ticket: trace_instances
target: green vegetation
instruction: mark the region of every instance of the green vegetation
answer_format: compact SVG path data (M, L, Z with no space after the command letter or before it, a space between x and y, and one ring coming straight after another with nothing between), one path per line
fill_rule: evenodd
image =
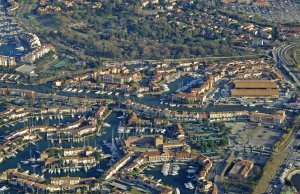
M276 154L273 154L270 159L266 164L263 170L263 173L261 178L255 188L253 193L263 193L274 176L276 174L277 170L287 156L288 152L286 149L282 149L280 153Z
M96 153L95 151L94 156L96 160L96 161L100 161L101 159L101 153L97 152Z
M47 150L47 152L50 158L51 157L57 157L60 156L58 155L63 156L63 150L55 148L51 148Z
M300 68L300 44L298 44L294 47L293 47L285 52L285 56L287 60L291 63L296 65L298 68L299 70Z
M214 15L218 15L217 10L200 0L196 0L193 5L186 3L179 3L183 8L183 15L178 15L184 20L180 23L176 22L176 15L170 17L155 11L142 10L138 1L130 1L126 3L119 1L109 2L111 1L102 2L102 7L99 9L93 9L89 6L85 5L68 7L62 2L56 2L48 5L59 6L63 11L55 12L50 11L46 14L42 14L37 11L38 5L32 12L30 8L23 10L34 30L47 39L55 45L80 58L90 61L96 61L100 58L150 58L154 59L167 58L177 58L199 56L229 56L235 54L246 54L243 50L234 48L234 42L226 32L219 34L216 33L209 28L202 27L193 27L183 24L191 17L190 13L198 15L209 10L209 14ZM155 14L159 15L159 19L154 17ZM28 13L36 14L33 16ZM30 1L30 5L34 4Z
M231 128L225 126L224 123L215 123L211 125L202 125L189 123L185 123L184 126L185 132L189 137L192 143L194 149L201 152L201 153L212 152L218 152L219 149L223 147L228 145L229 141L227 135L231 132Z
M130 192L130 193L135 194L142 194L145 193L140 191L134 187L131 187Z
M226 178L224 181L224 176L222 182L225 188L226 192L234 193L238 193L242 191L244 193L253 193L253 189L254 189L257 183L257 182L261 176L261 168L255 165L253 169L247 178L245 179L240 180L238 179ZM231 164L231 163L232 162L228 163ZM226 170L227 172L227 169Z
M287 132L288 133L283 134L281 138L278 142L277 141L274 146L274 150L276 153L279 149L281 152L281 148L285 147L289 141L292 135L293 131L292 129L288 129Z
M297 64L298 69L300 69L300 46L296 48L293 52L293 58L295 62L296 66Z
M224 186L227 192L231 192L236 193L241 191L245 194L249 194L252 193L252 189L255 184L256 183L251 181L245 180L225 180L224 182Z

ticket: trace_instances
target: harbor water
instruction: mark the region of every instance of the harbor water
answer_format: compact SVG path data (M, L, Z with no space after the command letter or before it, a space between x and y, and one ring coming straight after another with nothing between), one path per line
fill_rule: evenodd
M292 185L296 188L299 193L300 191L300 174L296 174L292 176L291 179Z

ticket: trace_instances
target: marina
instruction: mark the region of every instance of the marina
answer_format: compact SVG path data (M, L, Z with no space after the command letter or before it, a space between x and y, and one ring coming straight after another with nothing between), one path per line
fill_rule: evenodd
M273 193L299 193L300 141L300 74L297 68L300 61L300 27L287 21L264 20L263 15L283 11L282 16L289 16L299 12L300 1L259 0L245 1L233 0L185 1L159 1L149 0L127 1L34 1L0 0L0 193L111 193L174 194Z
M47 178L54 176L63 176L61 175L69 176L73 176L86 177L95 176L94 171L95 169L102 169L97 171L99 174L109 167L106 165L109 163L109 159L105 159L101 160L100 165L90 168L79 170L75 168L67 170L62 169L54 171L55 170L46 171L39 165L35 163L36 159L39 155L39 150L44 150L52 147L58 145L55 143L53 143L46 140L41 140L37 142L36 141L35 145L30 145L24 148L23 152L18 152L13 158L9 158L0 164L0 171L2 172L10 168L13 168L19 165L24 169L29 171L30 173L34 173L45 176ZM75 147L89 145L95 145L98 149L103 150L103 154L111 154L109 147L107 147L107 144L103 145L103 140L107 140L110 141L111 137L111 130L117 131L118 123L114 119L117 115L116 113L112 113L107 119L107 122L110 123L110 128L103 129L107 132L102 134L100 137L94 136L88 138L84 141L78 142L69 142L65 141L59 144L64 148L69 147ZM53 125L62 121L51 119L49 123ZM72 122L72 117L66 117L64 121L67 122ZM28 157L28 162L23 160ZM41 119L38 123L42 123ZM19 161L23 161L20 165ZM31 163L35 165L28 165ZM29 124L33 124L30 121Z
M152 176L157 180L161 180L162 183L166 184L178 189L179 190L181 194L189 194L196 188L190 189L192 187L186 187L186 183L188 183L192 181L191 179L186 176L188 176L186 171L188 168L188 166L186 165L178 165L178 167L181 167L176 171L178 171L178 175L167 175L167 172L166 175L161 172L162 169L166 169L168 168L168 164L162 164L164 165L160 165L152 166L151 170L145 170L144 172L146 176Z

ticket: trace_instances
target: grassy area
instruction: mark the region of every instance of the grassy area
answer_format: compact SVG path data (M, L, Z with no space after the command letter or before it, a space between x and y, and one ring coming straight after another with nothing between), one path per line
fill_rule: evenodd
M300 47L298 47L298 48L294 50L293 55L293 57L295 61L298 68L299 70L300 68Z
M53 52L49 52L51 53L48 53L42 57L38 59L35 61L35 65L39 67L47 68L48 65L56 60L54 56L55 56L55 53Z
M223 184L225 180L224 181L225 173L230 166L234 158L232 153L227 160L226 163L226 165L221 175L221 180L222 184Z
M197 150L201 153L210 154L217 154L215 155L221 154L220 148L221 148L228 145L228 139L227 135L228 135L231 129L231 128L227 127L222 123L215 123L214 126L197 124L195 123L184 123L183 125L186 131L186 133L191 141L193 146L191 147Z
M264 193L271 180L272 180L276 173L279 167L284 161L288 153L288 150L286 149L282 149L280 153L276 154L273 154L270 159L264 167L262 176L255 188L253 193Z

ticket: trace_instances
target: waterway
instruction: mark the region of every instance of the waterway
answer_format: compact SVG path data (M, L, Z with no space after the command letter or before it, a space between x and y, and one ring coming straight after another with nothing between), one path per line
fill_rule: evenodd
M188 111L241 111L239 110L257 111L267 113L273 113L274 109L263 108L263 106L258 106L252 107L240 105L210 105L207 107L195 107L191 108L187 107L171 107L167 105L161 103L160 99L162 96L145 95L144 97L140 98L134 96L126 97L119 95L120 96L111 95L109 96L105 94L104 95L92 93L75 93L60 91L56 90L52 88L53 84L52 81L48 83L34 86L28 85L23 85L12 83L0 83L0 87L17 88L23 89L30 90L43 93L55 93L59 95L65 96L69 96L93 98L109 98L123 102L128 99L132 100L134 102L141 103L151 107L163 109L167 108L171 110ZM171 93L177 90L177 86L183 82L188 82L193 79L189 76L185 76L181 78L170 84L170 91L167 93Z
M50 147L56 146L64 148L74 147L81 146L88 146L88 145L102 149L104 154L110 154L110 148L103 145L103 140L106 140L111 143L112 135L112 130L116 135L119 122L118 116L121 116L117 113L113 112L107 117L106 122L110 124L110 127L102 127L102 134L99 138L97 135L86 138L85 137L85 141L79 142L71 142L63 141L61 144L48 142L42 134L43 139L37 142L33 145L31 144L25 147L23 151L19 151L15 157L4 160L0 165L0 174L6 170L11 168L15 168L19 165L25 170L29 170L30 173L36 173L41 175L43 174L45 178L49 178L50 174L46 173L42 173L42 169L41 166L34 168L30 165L21 163L22 160L26 160L30 158L30 154L33 157L38 157L38 151L42 151ZM0 128L0 132L7 130L8 128L12 131L29 125L38 125L40 124L57 125L61 123L75 122L78 118L67 117L62 120L60 119L51 119L53 120L46 119L37 121L35 120L30 120L26 123L13 126L9 127L5 127ZM91 169L86 172L83 170L73 173L67 173L61 172L61 174L51 174L51 177L61 176L90 177L94 176L98 177L102 174L96 171L96 169L99 168L106 170L111 166L108 166L109 159L103 159L97 167ZM6 191L6 193L17 193L11 189Z
M54 144L48 141L44 138L36 143L36 145L29 145L23 148L25 150L18 153L15 158L10 158L4 161L0 165L0 173L10 168L16 168L20 164L22 168L31 172L29 173L36 173L41 174L42 168L38 167L34 169L29 165L26 165L19 163L23 160L29 159L30 153L37 157L37 150L43 151L49 147L57 146L63 148L87 145L95 146L102 149L105 154L110 154L110 149L102 144L104 139L111 143L112 133L114 131L115 137L118 135L117 130L120 121L117 117L121 115L113 111L105 121L111 125L110 127L102 127L103 133L99 138L97 135L88 138L83 142L64 142L61 144ZM229 106L216 106L212 105L205 108L201 107L197 108L177 107L171 107L160 103L160 98L163 96L153 96L147 95L142 98L138 98L133 96L129 97L132 101L145 104L149 106L163 109L166 108L179 110L196 111L225 111L242 110L266 112L273 112L275 109L266 109L261 106L251 107L246 107L241 105ZM56 90L52 88L53 83L50 82L42 85L32 86L21 85L10 83L0 83L0 87L19 88L45 93L56 93L60 95L69 96L99 98L108 97L117 100L123 101L129 98L122 96L113 96L101 95L93 93L70 93ZM184 184L190 180L186 178L186 168L182 166L178 176L163 176L160 171L160 167L158 167L144 173L153 176L157 179L162 179L163 183L180 189L181 193L191 193L191 190L185 188ZM4 135L9 130L10 132L29 125L38 125L42 124L55 125L62 123L74 122L77 118L66 117L62 120L58 119L48 120L50 119L39 120L39 121L32 119L25 123L18 123L13 126L4 126L0 128L0 135ZM87 177L94 176L98 177L102 173L97 172L95 167L86 172L82 170L82 171L74 173L69 173L53 174L50 176L74 176ZM189 76L185 76L168 85L170 90L168 94L175 92L182 81L184 85L194 79ZM108 164L110 159L106 159L100 162L100 166L96 167L105 170L109 168ZM50 174L44 173L45 178L49 178ZM300 180L300 174L297 180ZM11 190L10 193L14 193Z
M0 43L0 55L11 56L17 56L21 54L21 53L17 51L14 44L5 44L1 45Z
M293 185L297 190L299 193L300 191L300 174L296 174L291 177L291 181Z

